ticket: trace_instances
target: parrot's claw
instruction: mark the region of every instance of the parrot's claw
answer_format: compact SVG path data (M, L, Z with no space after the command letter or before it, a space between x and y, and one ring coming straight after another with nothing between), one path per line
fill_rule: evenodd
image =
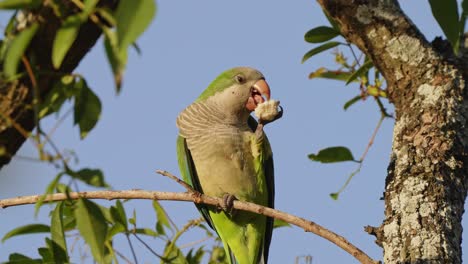
M221 206L223 211L228 214L231 215L233 215L234 211L233 204L234 206L234 201L238 199L234 196L234 195L226 193L223 197L223 202Z
M259 122L259 124L262 124L263 126L270 123L275 121L279 119L283 116L283 112L284 112L282 107L283 106L279 105L279 110L277 115L271 120L264 120L260 119Z

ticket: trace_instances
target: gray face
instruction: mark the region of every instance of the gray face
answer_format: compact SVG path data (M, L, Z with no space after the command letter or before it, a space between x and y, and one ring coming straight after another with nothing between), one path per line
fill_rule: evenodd
M242 115L250 112L246 107L247 102L252 95L253 87L256 82L264 78L262 73L255 69L251 68L243 67L236 68L232 70L232 77L231 85L227 88L211 97L210 99L220 106L227 115Z

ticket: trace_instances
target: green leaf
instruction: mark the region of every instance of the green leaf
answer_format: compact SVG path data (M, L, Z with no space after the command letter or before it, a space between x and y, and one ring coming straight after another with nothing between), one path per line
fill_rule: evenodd
M288 223L282 220L276 219L274 219L274 220L273 228L277 229L276 228L286 227L290 227L292 226Z
M458 51L459 39L459 20L458 5L456 0L429 0L433 16L434 16L445 35L452 45L454 51Z
M5 234L3 238L2 237L2 242L4 242L8 239L15 236L22 235L38 233L46 233L50 232L50 228L48 225L42 224L28 224L30 225L26 225L18 227L17 227Z
M466 14L464 15L468 14L468 0L462 0L461 7L462 5L462 14Z
M39 259L33 259L19 253L13 253L9 255L9 261L7 262L4 263L6 264L40 264L43 262Z
M67 53L74 42L78 34L81 25L83 21L79 14L77 15L73 15L66 18L62 25L58 30L55 37L52 50L52 59L53 65L55 69L59 69Z
M17 72L17 70L20 60L39 27L39 23L34 23L29 27L20 32L11 42L7 51L4 63L4 72L7 77L13 77Z
M194 254L193 252L193 248L189 251L186 257L188 264L198 264L202 263L202 259L205 253L205 249L204 251L203 247L200 247Z
M226 256L226 252L225 252L224 248L216 246L212 249L208 264L226 264L230 263L228 260L228 256Z
M55 112L57 112L58 113L66 99L67 99L63 92L63 88L61 87L55 86L52 90L48 92L46 97L39 107L39 118L42 118ZM59 89L54 89L57 87Z
M339 193L330 193L330 197L334 200L338 200L339 197Z
M128 219L128 222L134 226L136 226L136 212L134 208L133 212L132 217Z
M105 182L103 173L102 171L98 169L93 169L85 168L78 171L69 171L70 176L83 182L89 185L97 187L109 187L109 185Z
M339 35L341 33L333 28L325 26L320 26L310 30L306 33L304 37L306 42L313 43L319 43L327 41Z
M111 226L107 234L107 240L111 240L116 234L122 233L126 233L126 231L123 225L119 223L115 223L115 224Z
M120 1L116 11L117 33L119 50L126 50L146 29L150 24L154 17L156 12L156 5L154 0L123 0Z
M42 118L55 112L59 112L64 102L69 99L76 94L75 83L75 77L71 75L65 75L55 82L52 89L49 91L39 107L39 118Z
M105 257L105 241L107 234L107 224L103 215L101 211L98 206L94 203L88 200L84 199L79 199L75 211L75 217L77 221L77 226L80 233L90 248L95 260L99 263L104 263Z
M113 27L116 25L116 21L113 12L109 8L103 7L97 7L96 10L97 14L102 18L103 18L106 23L112 27ZM109 30L107 27L106 30Z
M101 103L99 99L95 93L88 87L86 82L84 79L80 79L77 83L80 93L75 97L74 114L74 123L79 125L80 133L80 138L84 139L91 130L93 129L100 117L101 111Z
M56 263L53 257L54 257L52 252L51 251L49 247L50 244L50 239L46 238L46 244L48 247L46 247L38 248L38 252L39 254L42 258L42 262L45 263Z
M128 229L128 223L126 215L125 210L120 200L117 200L115 208L113 205L110 209L111 216L115 223L117 223L121 224L126 232Z
M167 214L163 208L157 200L154 200L153 202L153 206L155 210L157 218L156 228L157 232L161 234L165 234L164 227L165 226L170 229L172 230Z
M68 193L72 192L72 189L68 186L62 183L61 183L57 184L57 185L55 189L56 192L61 193L70 194ZM70 199L68 202L72 202Z
M351 73L349 72L339 70L337 71L331 71L325 68L322 67L313 72L308 75L309 79L317 78L321 78L330 79L341 81L347 81L351 75Z
M119 263L118 259L112 244L113 243L109 242L106 245L107 252L106 259L106 263Z
M350 106L359 101L362 99L361 95L358 95L354 97L345 103L343 108L345 109L343 110L347 110Z
M370 95L376 97L380 97L387 98L387 94L385 90L382 90L375 86L369 85L368 84L366 92Z
M366 60L363 65L350 76L346 83L346 85L354 81L359 77L363 76L364 75L373 67L373 62L370 60Z
M55 262L58 263L69 263L69 258L67 254L67 248L64 231L63 218L63 202L58 202L52 214L50 230L51 230L52 246L51 248L53 253Z
M356 161L353 156L351 152L348 148L340 146L336 146L338 147L331 147L323 149L318 152L318 154L309 154L308 156L311 160L320 162L325 163L330 163L348 161Z
M327 42L311 50L304 55L302 59L302 63L303 63L310 58L315 55L324 51L328 50L341 44L343 44L339 42Z
M340 28L338 23L331 17L325 12L324 13L325 15L330 24L336 31L340 32ZM341 33L340 34L341 36Z
M84 0L84 3L83 16L87 18L94 10L96 6L99 1L100 0Z
M42 2L42 0L4 0L0 2L0 9L24 9L28 8L32 9L38 7Z
M148 228L138 228L131 231L137 234L146 235L154 237L156 237L160 235L152 229Z
M59 182L61 178L64 174L64 172L61 172L57 174L57 175L49 184L46 189L45 193L39 198L35 205L35 209L34 213L36 217L38 213L41 206L42 206L47 195L53 193L54 190L59 183Z
M142 54L141 48L139 46L135 41L132 45L132 46L138 55L141 56Z
M8 41L9 39L14 38L14 37L16 30L17 18L16 14L13 14L10 18L4 30L4 34L6 38L5 37L4 41ZM3 57L3 51L2 53L2 59Z
M105 219L108 223L114 223L113 220L111 213L109 208L99 205L98 205Z
M188 264L188 262L181 250L175 245L169 241L166 245L164 252L163 258L161 258L161 264L171 263L172 264Z
M76 219L74 213L73 204L77 202L73 201L66 201L64 204L62 211L63 218L62 222L64 231L69 231L75 229L76 229Z
M114 80L116 87L117 94L120 92L122 83L123 75L127 61L127 49L119 50L117 40L117 36L115 31L108 30L104 30L105 37L104 42L105 49L108 61L111 67L112 72L114 76Z

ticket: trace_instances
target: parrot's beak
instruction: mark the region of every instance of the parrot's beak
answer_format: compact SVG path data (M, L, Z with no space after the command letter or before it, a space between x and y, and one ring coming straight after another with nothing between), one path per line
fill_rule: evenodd
M269 86L265 80L264 79L260 79L253 85L251 91L251 95L248 100L246 104L246 108L250 111L254 111L258 104L265 102L265 97L267 101L268 100L270 99L270 90Z

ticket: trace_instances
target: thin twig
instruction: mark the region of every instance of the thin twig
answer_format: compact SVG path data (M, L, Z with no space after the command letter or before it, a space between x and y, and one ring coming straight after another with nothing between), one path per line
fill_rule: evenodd
M377 124L369 141L367 146L360 159L360 165L363 162L369 150L373 144L376 136L383 122L383 120L387 117L383 114L382 114Z
M350 174L345 182L341 188L336 192L331 194L331 195L336 196L340 194L347 187L351 180L355 175L359 173L363 165L363 163L366 157L368 152L373 144L377 134L383 122L383 121L387 116L382 113L380 118L372 134L367 146L358 162L359 162L359 164L357 168Z
M21 59L25 67L30 79L32 86L37 88L38 86L37 81L34 74L32 70L32 68L29 62L26 57L26 56L23 55Z
M8 115L2 112L0 112L0 116L13 126L25 139L29 138L30 134L30 132L29 132L25 129L18 123L14 120ZM38 143L36 141L32 141L36 144Z
M64 167L68 167L66 159L64 158L56 144L55 144L47 134L41 131L40 133L45 137L46 142L48 142L51 146L55 152L58 158L64 163Z
M379 97L374 97L379 107L379 109L382 115L386 116L384 117L394 118L393 115L389 114L386 110L386 109L383 104Z
M21 59L25 67L27 73L32 85L33 89L33 100L32 102L34 114L34 118L35 126L37 131L37 135L36 139L38 146L38 150L42 158L43 152L43 147L41 144L40 135L41 129L39 119L39 114L40 94L37 80L35 76L29 61L25 55L24 54L21 58Z
M131 241L128 233L125 234L130 248L133 258L135 262L135 264L138 264L138 262L135 251L133 245Z
M352 45L351 43L347 43L347 45L351 51L352 54L358 66L361 67L361 65L358 58L355 53L353 47L352 49Z
M90 20L102 29L104 26L100 21L100 19L93 13L92 12L89 16ZM76 5L76 6L82 10L85 8L85 4L78 0L72 0L70 1Z
M187 248L191 248L196 245L204 242L214 237L210 236L206 236L206 237L201 239L184 244L178 247L181 249Z
M117 255L121 258L128 264L133 264L130 260L121 253L118 251L114 249L114 251L116 254Z
M345 182L339 190L335 193L330 194L330 196L337 196L342 192L344 191L351 181L354 176L359 173L362 167L362 161L358 166L356 170L355 170L350 174Z
M204 219L203 217L199 217L201 218L191 220L179 231L175 234L169 246L170 247L167 251L167 252L171 252L173 247L176 243L180 236L190 229L190 228L198 225L205 220Z
M302 228L307 232L311 232L324 238L338 246L353 256L362 263L371 264L380 263L372 259L361 250L352 244L343 237L311 221L277 210L252 203L235 200L232 207L239 210L247 211L263 215L284 221ZM166 192L135 190L127 190L123 191L104 191L82 192L72 192L68 194L69 199L78 199L82 198L91 199L104 199L108 200L119 199L139 199L162 200L187 201L220 207L223 203L223 199L207 196L200 193L195 194L188 192ZM33 204L39 200L42 195L35 195L31 196L25 196L0 200L0 208L29 204ZM63 193L48 194L43 202L50 202L67 200L67 194ZM136 238L142 242L140 238L134 234ZM147 247L155 254L159 257L153 250Z
M47 134L47 137L50 138L51 138L53 134L61 124L72 112L74 108L72 107L70 107L57 121L52 128Z
M157 173L164 176L168 177L171 179L175 181L182 186L189 192L192 192L190 193L196 192L191 186L184 181L172 174L166 171L162 170L156 170L156 174Z
M81 238L77 236L73 241L70 249L70 253L72 254L75 248L75 247L80 239Z
M132 233L138 241L144 245L152 254L161 259L163 258L162 256L157 253L144 241L135 233Z
M62 163L65 170L70 170L70 168L67 160L60 151L58 147L54 142L49 136L49 135L41 131L41 133L45 138L46 142L48 142L55 152L55 154ZM72 177L70 183L67 185L69 186L72 184L74 184L76 191L79 191L79 187L75 180L76 179Z
M62 163L62 165L65 170L69 170L70 168L67 160L63 155L58 147L54 142L49 136L49 135L41 131L41 133L45 138L46 142L48 142L54 151L56 156ZM77 191L79 191L78 187L79 186L75 185ZM72 179L74 179L73 177Z
M44 162L38 158L26 156L24 156L16 154L15 156L11 156L9 155L10 157L14 157L16 159L28 161L35 162L42 162L40 163Z

